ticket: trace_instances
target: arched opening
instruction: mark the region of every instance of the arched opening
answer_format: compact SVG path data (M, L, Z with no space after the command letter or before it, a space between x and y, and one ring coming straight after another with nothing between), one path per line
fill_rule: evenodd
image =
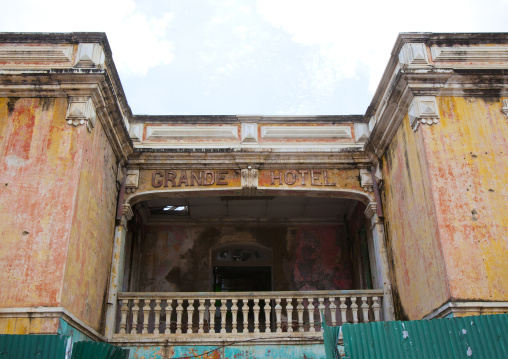
M236 283L238 290L271 290L282 291L371 289L376 287L373 276L368 238L369 225L365 214L365 204L355 199L296 195L292 196L255 196L161 197L140 201L133 205L135 215L129 226L126 247L126 264L124 274L123 290L141 292L197 292L214 290L218 275L226 276L235 272L232 268L218 267L270 267L270 269L250 269L253 277L255 271L266 279L269 271L269 283L259 284L250 289L248 283ZM227 266L220 263L214 251L218 248L235 247L241 244L247 249L251 246L267 247L273 257L270 262L238 261L232 260ZM236 274L243 270L249 278L248 269L237 269Z
M129 222L125 245L125 262L122 285L118 298L122 304L119 328L131 333L220 333L297 332L318 333L322 312L329 324L380 320L383 315L386 276L376 221L371 220L372 204L370 196L359 191L285 191L267 190L256 196L244 196L232 191L186 191L162 193L140 193L128 199L135 215Z
M272 290L272 249L255 243L235 242L233 243L221 244L211 249L211 263L213 274L212 292L251 292L268 291Z

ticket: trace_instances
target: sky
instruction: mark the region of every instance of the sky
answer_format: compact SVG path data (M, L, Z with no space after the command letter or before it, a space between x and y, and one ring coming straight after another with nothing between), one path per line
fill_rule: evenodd
M0 32L70 32L97 31L106 33L128 102L134 114L167 115L333 115L364 114L380 81L398 34L402 32L508 32L508 0L428 0L424 2L393 0L375 1L295 0L89 0L82 2L63 0L3 0L0 22Z

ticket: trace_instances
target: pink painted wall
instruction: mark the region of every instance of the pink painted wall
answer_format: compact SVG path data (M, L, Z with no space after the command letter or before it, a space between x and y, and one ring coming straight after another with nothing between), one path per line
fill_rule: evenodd
M142 235L133 251L132 276L134 282L129 290L142 291L210 291L212 287L212 279L210 251L213 246L232 242L261 244L273 250L273 290L282 290L353 289L353 276L350 261L350 246L345 227L338 225L309 225L267 226L253 227L239 223L235 226L201 225L150 225L145 227ZM130 271L128 262L126 270Z
M446 267L439 235L439 229L432 185L428 168L429 159L426 155L423 131L413 132L406 116L387 149L382 162L384 183L383 198L388 254L396 317L400 319L406 318L412 320L420 319L447 301L450 296L446 274Z
M444 255L451 297L456 300L465 300L504 301L508 300L508 123L506 115L501 111L502 103L501 98L463 98L437 97L441 118L436 126L421 128L421 135L425 141L425 154L428 159L428 173L432 186L432 194L438 215L436 219L439 226L439 234Z
M58 306L61 302L61 292L67 254L69 237L74 210L74 203L76 188L78 182L82 140L77 131L65 122L67 103L66 99L0 99L0 259L0 282L3 288L0 292L0 307Z
M117 197L116 179L117 161L100 122L96 120L96 125L92 131L88 132L84 126L78 129L84 138L81 150L79 180L76 190L71 230L62 293L62 305L87 324L97 330L101 329L105 308L105 300L107 292L116 215Z
M0 282L3 288L0 292L0 307L63 306L79 319L96 329L100 329L111 256L117 193L115 182L116 160L98 120L91 134L84 126L73 127L65 122L67 99L0 99Z

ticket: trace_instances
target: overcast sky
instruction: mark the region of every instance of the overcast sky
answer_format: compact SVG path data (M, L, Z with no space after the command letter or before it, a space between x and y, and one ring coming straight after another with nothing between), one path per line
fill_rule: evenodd
M364 114L382 75L398 32L508 32L508 0L461 1L433 0L422 1L392 0L376 1L292 0L89 0L85 1L51 0L18 0L3 3L0 13L0 32L54 32L99 31L107 34L126 95L134 114L182 115L186 114L223 115L248 114L273 115L333 115Z

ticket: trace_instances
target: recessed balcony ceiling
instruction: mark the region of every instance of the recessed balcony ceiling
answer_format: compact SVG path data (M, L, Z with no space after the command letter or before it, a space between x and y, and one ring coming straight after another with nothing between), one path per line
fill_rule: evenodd
M333 219L343 219L356 201L351 199L304 197L268 197L202 197L180 198L163 198L148 200L146 204L152 216L163 217L184 216L194 219L228 218L232 219L239 218L268 219L324 218ZM185 206L189 209L182 211L171 211L166 208L181 208Z

